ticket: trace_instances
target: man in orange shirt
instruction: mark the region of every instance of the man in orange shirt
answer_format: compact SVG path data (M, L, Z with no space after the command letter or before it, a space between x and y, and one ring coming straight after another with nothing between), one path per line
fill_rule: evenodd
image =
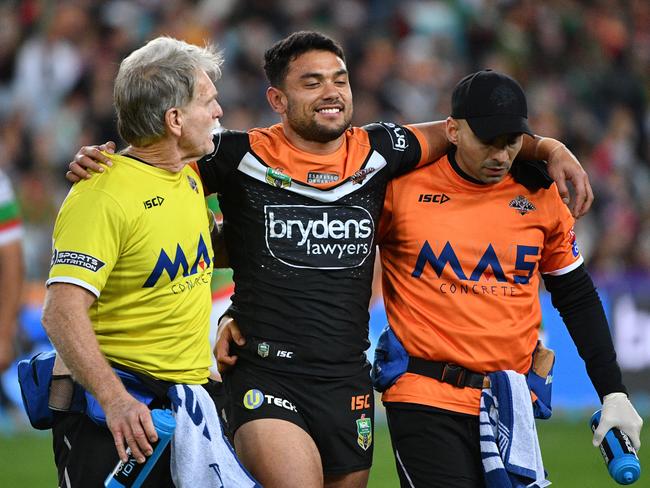
M616 426L628 433L637 449L642 421L627 397L602 305L578 249L573 229L574 221L551 179L543 174L541 166L527 171L542 184L526 186L515 181L509 169L528 133L526 96L515 79L488 69L463 78L452 94L452 116L445 121L448 138L456 146L434 164L421 168L389 182L378 238L383 269L383 293L390 327L408 353L408 370L383 393L401 487L484 487L479 435L479 402L486 373L505 370L527 373L538 339L541 313L538 295L540 273L556 307L561 314L584 361L591 380L603 404L601 424L593 439L598 444L609 428Z

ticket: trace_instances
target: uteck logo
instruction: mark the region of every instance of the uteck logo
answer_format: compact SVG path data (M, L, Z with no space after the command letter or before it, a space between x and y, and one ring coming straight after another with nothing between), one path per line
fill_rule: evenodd
M366 209L356 206L326 206L277 205L265 207L265 220L267 248L275 258L293 267L332 269L339 269L360 266L371 253L374 233L374 223L371 215Z

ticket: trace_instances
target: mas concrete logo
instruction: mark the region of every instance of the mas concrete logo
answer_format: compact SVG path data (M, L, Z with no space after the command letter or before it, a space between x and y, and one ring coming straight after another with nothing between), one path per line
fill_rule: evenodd
M361 266L371 253L375 227L371 214L363 207L355 206L315 206L293 205L265 205L265 225L267 248L276 259L292 267L324 269L342 269Z
M178 242L174 254L168 254L163 247L160 250L159 255L155 265L151 273L143 285L143 288L150 288L156 286L161 278L166 285L167 279L173 284L172 289L172 293L177 294L192 289L197 286L210 284L211 276L211 254L202 235L199 234L198 241L196 245L196 251L192 250L185 251ZM183 282L177 283L175 281L180 274L184 278ZM189 264L194 254L195 258L192 265ZM189 255L190 261L187 260Z

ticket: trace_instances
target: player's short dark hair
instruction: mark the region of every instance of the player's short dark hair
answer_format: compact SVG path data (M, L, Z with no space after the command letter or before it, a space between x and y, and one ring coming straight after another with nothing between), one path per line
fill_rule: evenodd
M282 85L287 74L290 62L306 52L317 50L329 51L345 61L343 51L341 47L337 42L321 33L313 31L298 31L279 41L266 51L264 55L264 70L269 83L276 88Z

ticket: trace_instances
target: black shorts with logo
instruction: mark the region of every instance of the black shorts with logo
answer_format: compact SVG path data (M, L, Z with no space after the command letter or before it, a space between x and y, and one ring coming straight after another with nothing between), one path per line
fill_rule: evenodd
M305 430L315 442L320 453L324 474L342 474L369 469L372 462L374 427L374 400L368 365L359 373L348 377L332 378L277 372L243 361L241 356L236 366L223 377L228 397L226 412L231 436L242 424L256 419L271 418L289 421Z

